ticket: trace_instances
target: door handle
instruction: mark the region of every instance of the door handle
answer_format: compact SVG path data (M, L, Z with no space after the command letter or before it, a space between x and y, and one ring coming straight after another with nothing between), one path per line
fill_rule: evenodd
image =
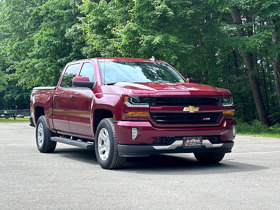
M70 100L73 101L74 101L76 97L74 96L76 95L70 95Z

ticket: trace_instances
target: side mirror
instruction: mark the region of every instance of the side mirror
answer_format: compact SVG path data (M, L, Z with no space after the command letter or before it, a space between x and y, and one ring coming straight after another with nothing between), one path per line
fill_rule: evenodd
M187 78L186 81L188 83L197 83L197 80L193 78Z
M87 77L74 77L72 81L73 86L78 87L86 87L91 89L95 86L95 82L90 82L89 78Z

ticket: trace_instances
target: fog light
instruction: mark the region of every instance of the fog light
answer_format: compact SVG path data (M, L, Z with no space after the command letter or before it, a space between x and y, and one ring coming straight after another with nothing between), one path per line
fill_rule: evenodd
M135 140L139 133L139 129L137 128L132 128L132 139Z
M232 126L233 137L234 136L236 136L236 126Z

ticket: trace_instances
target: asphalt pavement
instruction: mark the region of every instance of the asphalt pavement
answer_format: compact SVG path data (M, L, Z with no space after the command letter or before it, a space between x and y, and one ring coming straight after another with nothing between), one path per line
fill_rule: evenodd
M232 153L226 155L224 159L220 164L211 166L199 164L192 154L183 154L154 156L146 158L132 158L128 160L124 168L119 170L107 170L101 169L96 160L94 152L58 143L55 153L47 154L38 153L35 142L35 129L24 123L8 124L0 123L0 210L13 209L153 209L261 209L280 209L280 139L244 136L236 136L235 145Z

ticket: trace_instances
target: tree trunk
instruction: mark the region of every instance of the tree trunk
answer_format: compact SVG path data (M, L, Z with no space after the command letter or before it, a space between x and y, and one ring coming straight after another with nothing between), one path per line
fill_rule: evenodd
M239 67L237 57L237 53L235 49L233 49L232 52L233 56L233 60L236 73L237 76L239 76Z
M268 86L266 81L265 68L264 70L263 60L260 61L261 66L262 76L264 88L264 96L266 108L268 111L267 113L269 114L269 107L268 92Z
M279 109L280 107L280 57L278 53L277 54L273 60L273 71L275 83L276 90L278 102ZM274 26L272 32L272 41L274 45L279 45L279 34L278 36L279 31L278 24L279 24L277 18L273 18L273 22Z
M247 52L243 50L241 50L241 54L244 62L247 69L248 76L250 85L252 90L253 96L255 103L258 116L260 121L265 124L269 124L265 108L260 89L256 75L256 66L254 62L254 57L252 53ZM239 9L238 7L234 6L235 7L231 7L231 14L233 21L234 24L238 25L242 25L242 22ZM242 29L238 30L237 35L241 37L244 36L244 32Z

